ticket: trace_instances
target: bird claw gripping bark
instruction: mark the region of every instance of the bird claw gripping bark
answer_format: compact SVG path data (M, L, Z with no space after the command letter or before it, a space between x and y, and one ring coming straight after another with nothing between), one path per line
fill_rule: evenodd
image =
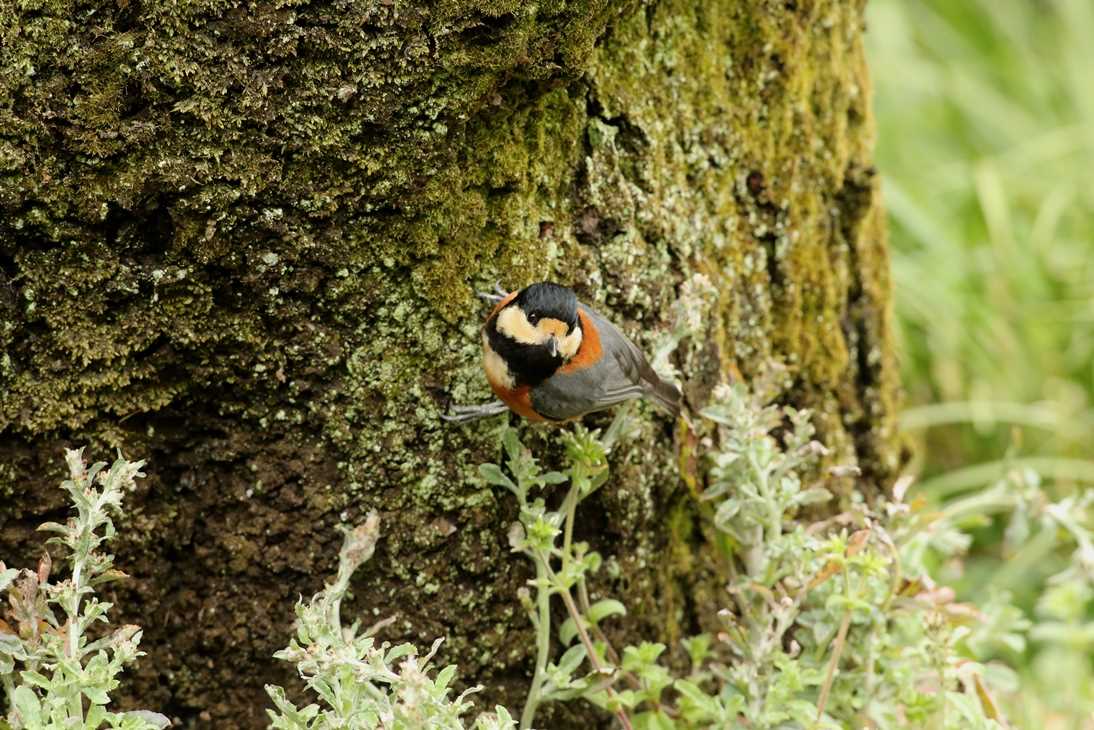
M480 405L453 405L450 414L442 414L441 419L449 422L463 423L508 412L508 407L501 400L496 400Z
M500 281L494 283L494 292L477 292L477 295L487 301L493 303L497 303L510 294L500 286Z

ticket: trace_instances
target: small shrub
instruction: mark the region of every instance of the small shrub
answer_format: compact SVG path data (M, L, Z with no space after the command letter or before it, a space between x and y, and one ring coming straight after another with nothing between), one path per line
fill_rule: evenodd
M903 484L892 499L870 503L855 487L856 469L819 467L825 448L815 440L809 413L768 404L762 382L753 393L741 387L720 387L702 417L706 423L701 474L693 475L704 533L723 570L724 606L710 621L721 629L684 640L677 654L688 659L684 672L667 662L668 646L643 640L616 650L601 627L628 609L613 597L591 600L588 582L604 562L599 554L573 536L582 503L609 482L608 453L629 429L626 407L605 434L578 426L560 435L566 459L564 471L544 471L513 428L501 428L503 463L480 466L482 479L514 495L520 515L509 531L510 548L531 560L536 576L517 595L535 630L536 656L531 685L518 722L502 706L465 722L476 687L451 697L457 667L432 668L440 639L423 655L409 642L393 646L374 637L389 619L362 630L357 622L344 626L340 610L354 572L372 556L380 531L376 514L346 533L335 579L309 601L297 603L294 639L275 657L295 664L314 701L300 708L277 686L269 686L271 727L298 730L357 729L530 730L543 703L585 700L615 718L624 730L663 730L736 727L764 728L919 727L992 729L1006 726L994 692L1013 691L1018 679L1004 664L989 661L1034 641L1074 665L1076 677L1087 677L1094 555L1090 494L1049 501L1030 470L1014 469L995 486L932 511L902 502ZM147 730L169 726L166 717L148 711L116 712L107 709L123 668L139 657L140 628L128 625L108 634L90 631L112 608L94 595L98 585L123 577L103 548L143 462L85 465L77 450L66 453L71 478L63 483L77 511L67 524L42 525L69 554L73 574L58 582L47 553L35 571L0 568L0 592L7 592L8 608L0 625L0 680L8 712L0 730L69 728ZM1051 580L1037 607L1036 626L1001 595L989 595L977 605L961 604L929 577L945 562L959 559L970 544L969 525L1001 513L1011 518L1006 533L1019 555L1033 543L1056 552L1070 545L1071 559ZM838 491L841 509L825 520L809 521L810 506L835 499ZM548 508L543 489L566 488L558 509ZM555 601L566 610L562 623L552 621Z
M274 655L278 658L295 664L307 687L318 700L301 708L289 701L282 687L267 685L266 689L277 710L267 710L273 728L292 730L323 730L339 728L401 730L461 730L466 727L461 718L471 707L468 696L481 688L471 688L453 699L448 696L457 668L451 665L433 674L430 664L442 640L436 640L428 653L421 657L414 645L406 643L395 646L375 642L374 633L391 620L382 621L361 632L357 622L344 627L340 612L341 602L348 592L351 575L372 556L379 533L379 517L373 512L362 525L346 530L335 580L307 602L296 604L296 635L287 648ZM499 706L494 713L480 715L473 723L474 730L509 730L516 727L507 711Z
M164 716L146 711L114 712L108 709L111 692L118 687L121 671L143 654L138 649L142 630L129 624L95 639L90 630L98 623L105 623L112 604L100 601L94 593L100 585L127 577L113 566L113 556L100 548L116 534L112 518L121 514L123 493L132 488L144 462L131 462L119 457L107 471L103 462L87 468L80 450L68 450L65 455L71 477L62 483L77 511L66 524L44 523L39 529L57 534L48 542L61 545L69 554L72 575L64 580L51 579L52 565L48 553L43 555L36 571L9 569L0 561L0 591L8 594L7 620L0 620L0 681L8 710L0 728L12 730L121 728L125 730L151 730L165 728L171 723Z
M690 637L681 648L690 659L690 670L676 675L663 663L667 646L645 641L615 651L599 626L627 609L618 599L590 601L586 583L603 559L572 537L580 503L608 481L607 453L617 433L626 429L618 421L604 438L579 426L562 436L569 464L565 472L544 472L511 428L503 430L504 463L481 466L483 480L512 492L520 507L519 521L510 531L511 548L531 559L537 574L522 598L537 636L537 658L531 687L519 727L529 729L542 702L583 699L614 715L623 728L838 728L846 726L972 728L1001 728L986 679L992 672L958 653L972 609L952 604L901 552L917 535L911 510L897 503L871 508L856 491L838 516L812 525L799 518L803 507L834 498L822 480L808 480L825 448L815 441L808 413L771 405L740 387L719 389L715 404L701 414L716 426L716 447L708 454L703 513L725 570L726 606L718 615L720 633ZM538 490L563 483L569 486L558 510L550 510ZM558 628L551 624L551 601L558 599L569 617ZM835 469L834 476L853 480L854 469Z

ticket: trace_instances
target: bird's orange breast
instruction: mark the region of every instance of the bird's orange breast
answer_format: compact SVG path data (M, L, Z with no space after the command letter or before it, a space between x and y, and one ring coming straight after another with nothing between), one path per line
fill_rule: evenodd
M583 370L596 364L602 359L603 353L599 332L589 315L579 307L578 312L579 321L582 331L582 337L581 344L576 354L566 363L559 368L558 372L567 373Z
M512 410L526 419L533 421L546 420L534 410L531 400L531 387L526 385L511 389L496 385L491 381L491 386L496 395Z

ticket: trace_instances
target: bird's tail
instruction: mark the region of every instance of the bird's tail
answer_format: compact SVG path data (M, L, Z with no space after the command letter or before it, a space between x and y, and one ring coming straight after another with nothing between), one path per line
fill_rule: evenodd
M675 385L663 380L650 368L648 373L644 373L643 382L646 392L653 401L672 415L674 419L680 416L681 409L682 393Z

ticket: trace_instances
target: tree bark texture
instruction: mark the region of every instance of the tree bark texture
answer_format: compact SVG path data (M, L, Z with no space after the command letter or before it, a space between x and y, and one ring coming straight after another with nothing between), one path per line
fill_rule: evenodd
M477 330L486 312L472 291L550 278L571 285L649 349L686 282L701 273L717 290L696 337L677 353L690 408L702 407L716 383L786 365L785 402L815 409L821 439L882 491L898 465L887 255L871 154L872 126L862 43L863 3L834 0L756 1L452 0L416 4L399 0L0 1L0 557L25 567L41 548L34 525L63 515L61 447L85 445L91 459L110 459L115 448L150 463L116 539L117 563L134 577L114 589L115 619L144 625L146 654L125 692L193 727L262 727L265 682L290 682L293 671L270 658L288 640L296 597L317 591L335 565L339 524L379 510L385 537L355 582L358 604L398 618L383 637L420 644L447 635L442 660L459 662L463 679L491 687L482 701L519 703L533 663L531 628L515 596L530 568L507 551L513 503L476 480L476 465L499 457L491 422L455 427L437 419L449 404L490 398L479 367ZM642 433L613 454L613 480L578 519L607 560L599 589L620 596L631 609L621 635L673 641L693 631L704 608L722 600L705 586L690 496L676 473L670 425L641 407ZM551 459L553 431L529 427L527 442ZM556 710L544 727L589 727L569 710Z

